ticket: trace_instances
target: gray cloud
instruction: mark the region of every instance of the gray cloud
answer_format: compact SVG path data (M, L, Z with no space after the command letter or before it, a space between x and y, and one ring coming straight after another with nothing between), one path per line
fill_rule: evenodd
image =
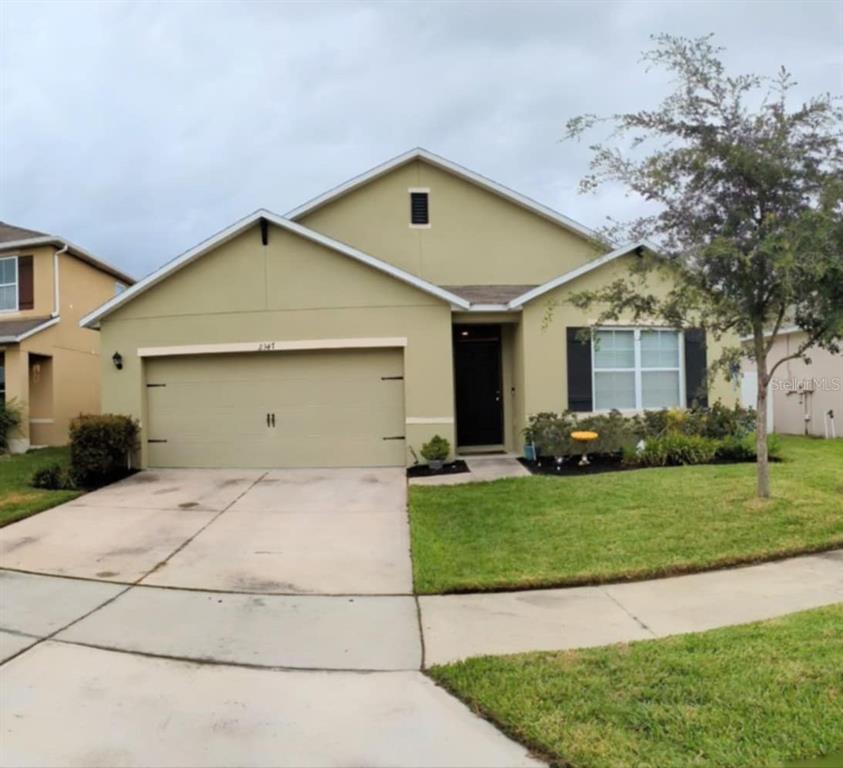
M575 188L588 166L587 146L558 142L566 118L582 112L609 112L654 105L670 86L663 73L645 74L637 60L653 32L697 35L715 31L733 70L772 73L784 63L799 80L798 98L824 91L843 92L843 6L836 2L306 3L7 3L0 4L0 219L62 235L139 276L255 208L266 207L281 213L353 175L419 144L529 195L592 227L601 225L607 214L623 218L641 211L641 203L612 188L584 198Z

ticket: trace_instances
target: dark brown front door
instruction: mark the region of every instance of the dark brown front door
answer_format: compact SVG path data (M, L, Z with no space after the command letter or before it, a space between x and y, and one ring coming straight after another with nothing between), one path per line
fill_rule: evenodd
M500 325L458 325L453 328L457 440L458 446L500 445L503 441L503 419L501 361L501 338Z

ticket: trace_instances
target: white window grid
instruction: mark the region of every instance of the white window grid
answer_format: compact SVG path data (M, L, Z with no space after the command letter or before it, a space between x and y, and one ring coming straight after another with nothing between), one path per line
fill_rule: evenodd
M667 327L639 327L605 326L594 329L591 339L592 381L592 399L596 395L596 373L634 373L635 407L630 412L642 412L646 410L659 410L662 408L644 408L643 403L643 390L642 381L644 372L666 372L679 373L679 407L682 408L686 402L685 362L684 357L684 333L679 329ZM633 333L634 368L597 368L596 363L596 353L595 338L597 333L603 331L624 331ZM678 352L678 367L652 367L642 368L641 341L641 333L652 331L672 332L677 334ZM593 413L607 413L615 409L609 408L598 409L593 407ZM619 409L624 412L631 409Z
M10 307L0 308L0 312L17 312L19 309L19 300L18 283L19 279L18 268L18 260L16 256L0 258L0 264L10 261L14 263L14 279L12 283L4 282L0 282L0 288L14 287L14 306Z

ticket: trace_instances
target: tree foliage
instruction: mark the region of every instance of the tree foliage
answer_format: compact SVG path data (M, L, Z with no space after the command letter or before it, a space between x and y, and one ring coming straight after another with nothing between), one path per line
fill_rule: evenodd
M814 345L840 353L843 322L843 112L832 95L820 95L791 109L790 101L795 82L783 67L774 78L728 74L711 36L692 39L662 34L653 38L655 47L642 57L646 66L665 69L675 77L675 88L656 108L608 116L584 115L568 120L565 137L574 140L606 123L614 128L606 141L592 145L590 172L581 182L582 191L592 191L607 182L619 183L654 206L655 212L624 224L613 223L606 235L653 243L652 251L633 261L632 274L599 290L577 294L572 300L579 307L601 306L600 322L621 318L657 320L679 327L700 324L716 339L752 337L748 346L728 345L710 367L735 371L742 356L755 360L758 370L759 495L769 495L764 413L769 383L777 368L788 359L806 356ZM804 343L784 358L768 359L782 328L794 323L807 332ZM653 271L671 271L673 288L660 297L649 291Z

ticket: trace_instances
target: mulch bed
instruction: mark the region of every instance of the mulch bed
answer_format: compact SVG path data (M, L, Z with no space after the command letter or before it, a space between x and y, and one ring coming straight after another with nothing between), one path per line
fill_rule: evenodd
M624 465L622 461L622 456L617 454L588 454L589 465L579 467L580 456L565 457L561 465L552 457L541 457L537 460L528 460L524 458L519 458L520 463L535 475L572 476L634 470L640 467Z
M415 465L407 469L407 476L411 478L414 477L421 477L438 476L465 473L470 471L464 460L460 460L444 464L442 469L434 472L428 465L424 464Z
M537 460L528 460L522 457L518 459L521 464L526 467L531 474L564 477L638 470L646 468L640 466L623 464L622 455L618 454L589 454L588 459L590 463L585 466L578 466L580 456L565 457L562 464L558 464L553 457L541 457ZM754 463L754 460L747 462L716 460L705 465L715 465L742 463ZM770 463L776 463L778 459L770 457Z

